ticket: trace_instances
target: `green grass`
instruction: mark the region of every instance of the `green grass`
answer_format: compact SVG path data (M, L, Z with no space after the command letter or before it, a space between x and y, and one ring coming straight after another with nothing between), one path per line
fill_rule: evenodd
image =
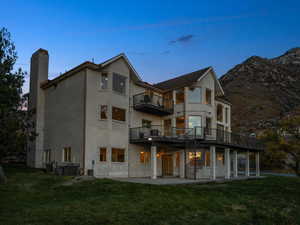
M72 225L93 224L97 225L106 224L132 225L139 224L159 225L212 224L220 225L227 224L238 224L247 225L260 224L264 225L273 224L279 225L283 224L290 225L300 224L300 179L289 177L270 177L260 180L238 181L224 184L165 186L159 186L119 182L106 179L101 179L81 183L70 186L60 186L61 183L72 178L68 177L59 177L36 170L19 167L4 167L8 177L8 185L0 185L0 225L49 225Z

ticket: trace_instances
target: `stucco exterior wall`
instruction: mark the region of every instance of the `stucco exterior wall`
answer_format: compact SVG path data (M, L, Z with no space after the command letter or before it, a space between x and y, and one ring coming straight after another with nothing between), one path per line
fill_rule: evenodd
M82 71L57 84L57 86L53 86L45 90L46 107L45 108L45 145L44 150L51 149L51 160L60 163L63 159L63 147L71 147L71 158L73 163L81 163L83 147L84 110L84 83L85 71Z

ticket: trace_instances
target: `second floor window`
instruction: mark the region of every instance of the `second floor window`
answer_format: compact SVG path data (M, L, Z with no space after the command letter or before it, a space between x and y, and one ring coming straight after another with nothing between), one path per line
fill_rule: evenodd
M113 90L119 93L120 94L121 94L125 95L126 93L126 77L116 73L114 73L113 76Z
M210 89L206 89L205 103L209 105L213 104L212 103L212 91Z
M108 77L107 73L102 73L101 77L100 88L104 90L108 88Z
M103 119L107 119L107 108L108 110L107 105L101 105L100 110L100 119L105 120Z
M112 119L115 120L122 121L126 121L126 111L127 110L116 107L112 107Z
M63 150L63 161L66 162L71 162L71 147L65 147Z
M184 89L182 88L180 89L175 90L176 96L176 104L179 104L184 103Z
M194 88L190 87L188 93L188 102L191 103L200 103L202 102L201 89L200 87L196 87Z
M218 104L217 107L217 119L219 122L223 122L223 106L220 104Z

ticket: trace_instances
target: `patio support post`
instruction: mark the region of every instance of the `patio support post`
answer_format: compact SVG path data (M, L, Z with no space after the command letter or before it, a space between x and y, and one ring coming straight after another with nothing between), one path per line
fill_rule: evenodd
M180 178L185 178L185 162L186 164L185 159L185 150L181 152L180 159L181 170L180 173Z
M211 180L216 180L216 147L214 146L210 146L210 154L211 158L210 156L211 163L210 161L211 167L210 165L211 169L210 173Z
M225 150L225 160L226 172L225 179L230 179L231 171L231 166L230 161L231 163L230 158L230 150L231 149L227 148Z
M259 165L260 161L259 156L259 152L257 152L255 153L256 167L256 176L260 176L260 163Z
M154 179L158 178L157 177L157 155L156 157L157 153L157 146L153 145L151 145L151 164L152 174L151 178Z
M250 176L250 153L248 150L246 153L246 169L245 167L246 176Z
M238 152L235 150L233 153L233 165L234 177L238 177Z

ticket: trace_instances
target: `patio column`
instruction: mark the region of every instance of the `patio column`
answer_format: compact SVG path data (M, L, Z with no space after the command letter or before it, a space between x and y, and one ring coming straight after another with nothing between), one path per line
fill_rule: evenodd
M231 163L230 158L230 150L231 149L227 148L225 150L225 162L226 170L225 179L230 179L231 171L231 166L230 161Z
M260 161L259 156L259 152L257 152L255 153L256 167L256 176L260 176L260 163L259 165Z
M210 146L210 163L211 167L210 165L211 169L210 174L211 180L215 180L216 178L216 147L214 146Z
M182 151L180 154L180 169L181 167L180 172L180 178L185 178L185 162L186 164L185 159L185 151Z
M156 157L157 153L157 146L153 145L151 147L151 164L152 174L151 178L154 179L158 178L157 177L157 155Z
M238 177L238 152L235 150L233 153L233 165L234 177Z
M245 172L246 176L250 176L250 153L248 150L246 153L246 165Z

